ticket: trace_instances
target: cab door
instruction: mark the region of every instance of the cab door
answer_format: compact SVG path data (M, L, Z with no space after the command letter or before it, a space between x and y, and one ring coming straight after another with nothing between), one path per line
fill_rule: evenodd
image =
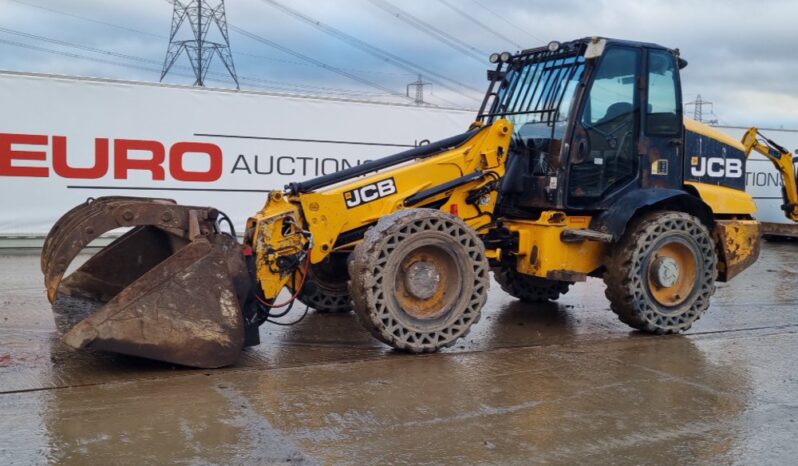
M603 209L617 196L639 185L640 160L638 148L641 126L641 77L645 53L644 48L612 45L608 47L601 56L589 83L589 91L583 99L580 112L575 120L568 168L566 202L569 207L579 209Z
M646 105L644 114L643 129L640 146L643 172L642 187L679 188L682 184L682 162L685 150L681 91L678 60L671 51L662 49L647 49L646 66L647 71L644 82Z

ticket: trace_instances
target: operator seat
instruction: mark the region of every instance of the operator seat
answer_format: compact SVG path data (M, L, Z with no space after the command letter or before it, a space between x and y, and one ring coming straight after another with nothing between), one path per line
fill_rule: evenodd
M617 102L612 104L608 107L604 117L600 119L596 125L599 126L617 118L625 114L633 112L633 105L628 102Z
M633 132L634 124L634 107L632 103L622 101L613 103L608 107L603 117L598 120L592 127L587 127L590 140L590 153L588 158L581 163L572 165L570 179L570 195L572 199L597 199L605 192L608 187L633 174L632 162L630 158L634 156Z

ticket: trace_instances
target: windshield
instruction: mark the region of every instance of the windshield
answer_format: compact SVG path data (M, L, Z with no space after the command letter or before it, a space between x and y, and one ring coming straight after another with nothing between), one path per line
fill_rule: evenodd
M512 63L487 115L490 123L499 118L506 118L514 123L516 136L523 139L532 138L542 138L561 139L570 113L573 96L584 69L584 56L574 54L566 55L544 51L522 58Z

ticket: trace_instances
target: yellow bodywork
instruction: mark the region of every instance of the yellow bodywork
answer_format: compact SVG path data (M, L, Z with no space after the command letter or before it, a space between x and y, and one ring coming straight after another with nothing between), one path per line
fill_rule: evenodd
M793 156L790 152L771 141L761 136L757 128L748 129L740 142L731 136L713 127L685 117L684 122L685 129L694 133L706 136L730 147L742 151L748 158L753 151L759 153L767 158L781 175L784 183L785 192L786 216L793 221L798 221L798 181ZM742 191L726 187L689 181L685 184L694 186L702 198L712 209L714 214L718 215L729 214L737 215L744 214L754 214L756 210L755 204L750 195Z
M756 205L751 195L744 191L727 187L706 183L686 181L684 185L692 187L696 191L703 202L710 207L715 218L715 225L712 233L717 246L718 254L718 281L726 282L754 263L758 258L760 249L761 223L750 218L756 211Z
M684 184L694 187L700 197L712 210L713 214L718 215L753 215L757 210L756 205L752 197L749 193L732 188L706 183L687 181Z
M585 279L587 275L601 267L604 259L607 243L587 240L578 242L563 242L562 235L566 229L588 229L592 217L584 216L570 216L558 211L545 211L538 220L514 220L503 223L512 231L518 233L519 243L516 267L519 272L543 278L566 281L580 281Z
M719 281L728 281L752 264L758 259L760 251L761 223L755 220L716 220L714 231L714 235L720 256L718 262Z
M281 273L277 259L308 250L310 264L317 264L333 252L351 250L354 244L336 244L342 234L373 224L382 217L404 209L404 201L412 195L477 171L484 172L486 176L424 200L424 205L446 199L440 210L454 211L475 230L489 223L497 200L495 189L475 206L465 202L469 192L503 177L513 126L508 120L499 120L480 131L462 145L426 158L418 159L309 193L295 194L272 193L263 209L248 220L246 242L254 251L258 278L266 298L273 299L283 288L301 280L292 273ZM347 193L357 188L381 182L391 177L395 186L395 193L352 208L346 207Z
M683 118L685 130L698 134L706 136L719 142L738 150L744 151L743 143L730 135L721 131L716 128L690 118Z
M718 281L726 281L731 279L756 261L759 256L762 227L761 223L750 218L756 211L756 205L750 194L736 189L704 183L686 182L686 184L694 188L702 199L711 209L716 218L713 234L719 251L718 264L719 272ZM739 142L714 128L686 119L685 128L705 135L744 152L747 158L754 150L766 157L780 173L784 182L785 214L791 220L798 221L798 183L792 153L761 136L757 128L750 128Z
M492 222L498 195L494 184L476 203L465 200L477 190L503 178L513 127L508 120L499 120L481 130L461 145L307 193L272 192L262 210L248 220L245 244L251 248L255 257L256 274L265 298L274 300L284 288L294 289L304 280L307 267L297 267L299 259L317 265L334 252L350 252L359 240L357 235L383 217L404 209L428 205L457 215L473 228L484 233ZM486 257L498 261L515 260L517 270L524 274L552 280L579 281L596 272L605 264L611 244L605 240L587 238L567 241L563 239L563 232L589 229L591 217L553 210L542 212L537 220L500 219L502 226L518 237L512 251L487 248ZM755 261L759 253L760 223L751 219L757 208L749 193L723 186L687 181L685 187L697 194L715 216L714 238L718 246L719 281L728 280ZM792 174L793 185L787 184L794 192L794 172L789 155L778 154L756 141L755 131L740 142L710 127L686 120L685 127L750 153L752 149L765 153L788 177ZM419 205L406 205L406 200L419 193L475 173L484 175L426 198ZM367 191L374 194L381 183L391 189L364 203L353 202Z

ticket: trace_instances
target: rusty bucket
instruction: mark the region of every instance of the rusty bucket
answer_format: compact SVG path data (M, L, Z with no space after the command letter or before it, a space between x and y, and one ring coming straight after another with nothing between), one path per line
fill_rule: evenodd
M177 205L173 200L129 197L104 197L89 200L68 212L53 227L45 240L41 260L48 298L52 304L64 296L92 300L101 304L99 309L66 332L62 340L73 348L90 348L149 358L194 367L211 368L229 365L236 361L244 345L244 322L242 310L251 286L241 247L232 235L221 233L217 225L218 211L212 208ZM71 262L92 241L109 231L126 227L131 229L94 255L68 276L64 276Z

